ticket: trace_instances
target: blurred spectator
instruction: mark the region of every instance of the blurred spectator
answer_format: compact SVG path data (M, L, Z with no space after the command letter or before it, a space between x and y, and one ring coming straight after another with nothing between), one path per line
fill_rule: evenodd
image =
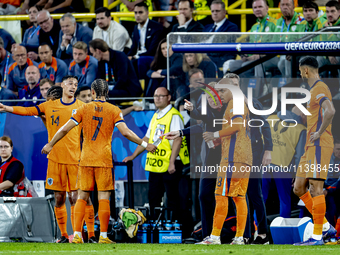
M9 33L4 29L0 27L0 37L3 39L4 43L4 47L7 51L11 51L12 49L12 45L16 43L14 39L13 38L10 33Z
M133 12L134 10L135 5L139 3L145 2L148 7L149 12L153 11L153 5L152 0L121 0L121 2L119 11L122 12ZM134 17L121 17L120 20L121 23L127 31L129 35L130 38L132 35L133 29L134 31L135 21L136 21Z
M206 54L198 53L185 53L183 59L183 70L186 74L186 84L189 84L189 80L188 73L192 68L198 68L202 70L205 76L205 78L218 78L217 69L216 64L210 60L210 59Z
M292 180L295 176L295 172L299 164L301 156L304 154L306 141L306 130L307 116L302 113L295 105L291 111L287 111L285 116L280 113L282 112L269 116L267 119L270 125L273 143L272 162L267 171L263 173L262 188L264 201L267 200L270 189L271 182L274 181L276 185L277 192L280 200L280 216L284 218L290 218L291 214L291 202ZM291 172L283 171L282 166L287 167ZM280 168L282 171L269 170L271 169ZM289 128L289 126L294 126L294 128Z
M21 0L1 0L0 5L0 15L12 15L17 14L20 10Z
M89 10L85 8L84 3L82 0L63 0L65 1L59 0L48 0L47 3L44 1L43 1L45 5L44 4L43 8L51 13L61 13L76 12L80 13L84 12L88 12ZM37 4L38 6L41 1L40 1Z
M339 171L340 161L340 140L335 136L334 143L334 147L332 156L330 161L327 179L326 178L325 184L325 188L324 192L326 200L326 217L330 224L336 227L338 237L340 233L340 205L339 201L340 189L340 175Z
M91 88L92 87L87 86L83 86L78 88L75 94L76 99L80 100L85 103L88 103L92 101Z
M39 67L41 75L41 78L48 78L57 85L60 85L62 81L62 78L67 75L68 69L67 65L61 60L52 56L52 50L49 44L44 44L40 46L39 47L39 57L41 60L41 62L38 67Z
M167 75L167 42L164 38L159 44L156 52L155 57L151 64L150 69L147 73L147 77L151 78L145 92L145 97L152 97L155 90L159 87L166 87L167 83L165 78ZM172 98L175 99L176 97L176 90L181 84L183 80L184 74L182 67L183 62L183 58L182 54L173 52L170 44L169 49L169 59L170 89Z
M0 177L0 197L14 197L14 188L15 184L19 184L25 177L24 168L23 164L17 159L12 155L13 149L13 143L11 139L7 136L2 136L0 139L0 154L1 158Z
M43 10L38 13L37 18L37 22L38 24L41 28L39 32L39 45L41 45L45 43L51 46L51 47L53 51L53 56L57 56L56 55L58 48L59 38L60 26L58 21L53 19L50 14L47 10ZM38 55L36 55L34 60L37 59Z
M98 78L104 79L110 84L109 97L139 97L142 93L142 89L136 74L133 67L131 63L125 54L121 52L110 49L106 42L100 39L96 39L89 42L90 51L95 58L99 61L98 66L99 73Z
M9 68L14 61L11 54L4 48L4 42L0 36L0 67L1 83L1 87L2 87L6 86L6 82L9 70Z
M61 17L60 22L61 30L59 36L59 47L56 54L57 57L62 60L63 60L68 66L73 59L73 52L72 48L75 43L79 41L85 42L88 46L89 41L92 40L93 30L86 26L81 25L76 23L75 17L70 13L66 13Z
M135 12L135 18L138 25L135 26L133 34L133 43L131 48L128 54L130 60L131 60L139 79L146 79L146 73L153 59L159 43L160 42L163 29L162 25L157 22L153 21L148 18L149 13L148 10L148 6L144 2L135 5L134 14Z
M137 24L134 28L133 35L133 43L130 50L128 54L129 59L138 58L141 56L154 56L158 45L160 41L160 37L162 32L163 27L159 23L149 19L149 13L147 7L148 7L143 1L142 3L136 4L134 9L135 17Z
M176 91L176 99L182 96L186 95L185 99L189 100L195 105L197 105L197 103L202 93L202 90L198 88L201 88L205 86L201 83L205 83L205 74L202 69L196 68L191 68L187 74L189 82L189 85L180 85ZM182 99L180 107L180 111L184 111L184 102ZM190 92L190 95L187 94Z
M317 4L315 2L311 1L308 1L304 3L303 8L303 15L305 19L306 20L301 23L305 25L305 32L314 32L322 28L325 21L323 17L318 17L319 12L319 8Z
M214 23L205 26L203 32L240 32L240 31L236 24L232 23L226 18L226 14L225 3L220 0L213 0L210 7L212 15L211 16ZM223 77L223 72L219 70L227 60L235 58L235 55L231 54L221 53L208 53L209 58L217 65L218 73L218 77ZM222 37L218 36L219 37L211 36L210 39L213 43L221 43ZM225 36L223 36L223 40L226 40Z
M73 45L73 59L74 59L70 64L68 72L68 75L77 76L78 78L78 86L79 88L85 86L90 87L93 81L97 78L98 74L98 63L97 59L89 55L88 54L88 47L86 43L80 41Z
M0 87L0 101L3 100L7 100L18 99L18 97L10 90L4 87ZM17 102L1 102L2 104L10 106L16 106L17 104Z
M340 22L340 3L337 1L328 1L326 5L326 10L327 20L324 24L325 27L330 26L339 26ZM338 65L340 61L340 57L338 56L318 56L317 59L319 67L320 68L325 65L330 65L330 64L334 65ZM323 41L339 41L338 35L336 35L332 33L328 33L328 34L323 35Z
M39 82L40 78L40 75L39 68L35 66L31 66L27 67L25 75L26 79L28 85L25 85L24 88L19 91L19 99L25 100L28 99L32 99L34 100L43 98L40 92ZM18 106L28 107L38 105L42 102L38 101L20 101L22 102L18 102Z
M44 79L41 79L39 84L40 92L43 98L46 99L47 99L48 90L53 86L54 86L54 84L51 80L47 78L42 78Z
M174 25L172 32L202 32L204 28L202 24L193 20L194 3L192 1L188 0L179 0L178 5L178 7L179 15L177 16L178 24Z
M38 66L38 63L32 61L28 58L27 57L27 52L25 47L19 45L19 46L15 47L13 51L13 58L15 61L9 68L7 77L6 82L6 87L16 93L23 88L27 84L25 76L25 73L28 66Z
M106 7L100 7L95 11L96 15L96 19L97 25L93 32L93 39L101 39L105 41L111 49L118 51L127 51L126 47L127 48L131 48L132 42L126 29L120 24L113 20L112 20L110 12Z
M294 11L294 0L280 0L280 6L282 17L279 19L277 21L275 32L278 32L280 35L276 36L274 42L292 42L298 39L300 37L296 35L287 35L281 34L287 32L304 32L305 26L300 24L304 20L303 16L299 14ZM282 75L287 78L291 78L292 74L291 60L290 62L291 57L287 55L281 55L280 59L278 63L278 67Z
M39 46L39 40L40 26L38 26L37 17L37 15L40 10L40 8L36 6L32 6L31 8L30 6L28 13L30 21L33 25L26 30L24 34L23 40L21 44L21 45L25 47L28 52L29 58L30 56L32 51L36 53Z

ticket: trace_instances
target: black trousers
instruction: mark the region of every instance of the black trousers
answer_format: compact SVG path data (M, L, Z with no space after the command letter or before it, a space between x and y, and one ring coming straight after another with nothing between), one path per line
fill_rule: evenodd
M182 174L183 165L180 160L176 160L175 163L176 172L173 174L169 174L169 172L159 173L150 172L149 177L149 191L148 193L150 209L150 220L156 220L158 216L155 212L155 207L160 207L164 193L166 191L167 201L167 206L172 213L172 221L179 220L180 214L180 203L179 184Z

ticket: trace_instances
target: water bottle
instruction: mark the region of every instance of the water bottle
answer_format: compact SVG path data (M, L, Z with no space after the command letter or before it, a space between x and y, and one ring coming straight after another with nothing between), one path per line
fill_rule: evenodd
M215 146L213 142L213 140L211 140L207 142L208 148L214 148Z
M163 137L161 135L153 144L153 145L158 146L162 141Z
M167 220L165 224L165 229L168 230L172 230L173 226L170 220Z
M177 220L176 219L173 225L174 226L174 230L181 230L181 225L179 224Z

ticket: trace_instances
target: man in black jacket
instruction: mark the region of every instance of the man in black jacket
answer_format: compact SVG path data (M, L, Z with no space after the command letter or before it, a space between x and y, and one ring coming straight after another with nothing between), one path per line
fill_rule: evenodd
M131 63L125 54L121 52L113 50L109 48L106 42L100 39L95 39L91 41L90 40L89 45L91 54L98 60L98 78L104 79L110 84L109 97L139 97L142 93L142 89L136 74L133 67Z

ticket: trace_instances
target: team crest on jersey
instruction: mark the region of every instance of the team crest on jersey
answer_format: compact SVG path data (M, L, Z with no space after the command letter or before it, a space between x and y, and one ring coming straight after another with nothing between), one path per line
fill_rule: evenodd
M47 182L49 186L50 184L50 187L53 183L53 178L48 178Z
M292 26L292 31L295 32L296 28L296 26Z
M77 113L77 109L73 109L72 112L72 116Z
M50 80L53 81L55 80L55 78L54 74L50 74Z

